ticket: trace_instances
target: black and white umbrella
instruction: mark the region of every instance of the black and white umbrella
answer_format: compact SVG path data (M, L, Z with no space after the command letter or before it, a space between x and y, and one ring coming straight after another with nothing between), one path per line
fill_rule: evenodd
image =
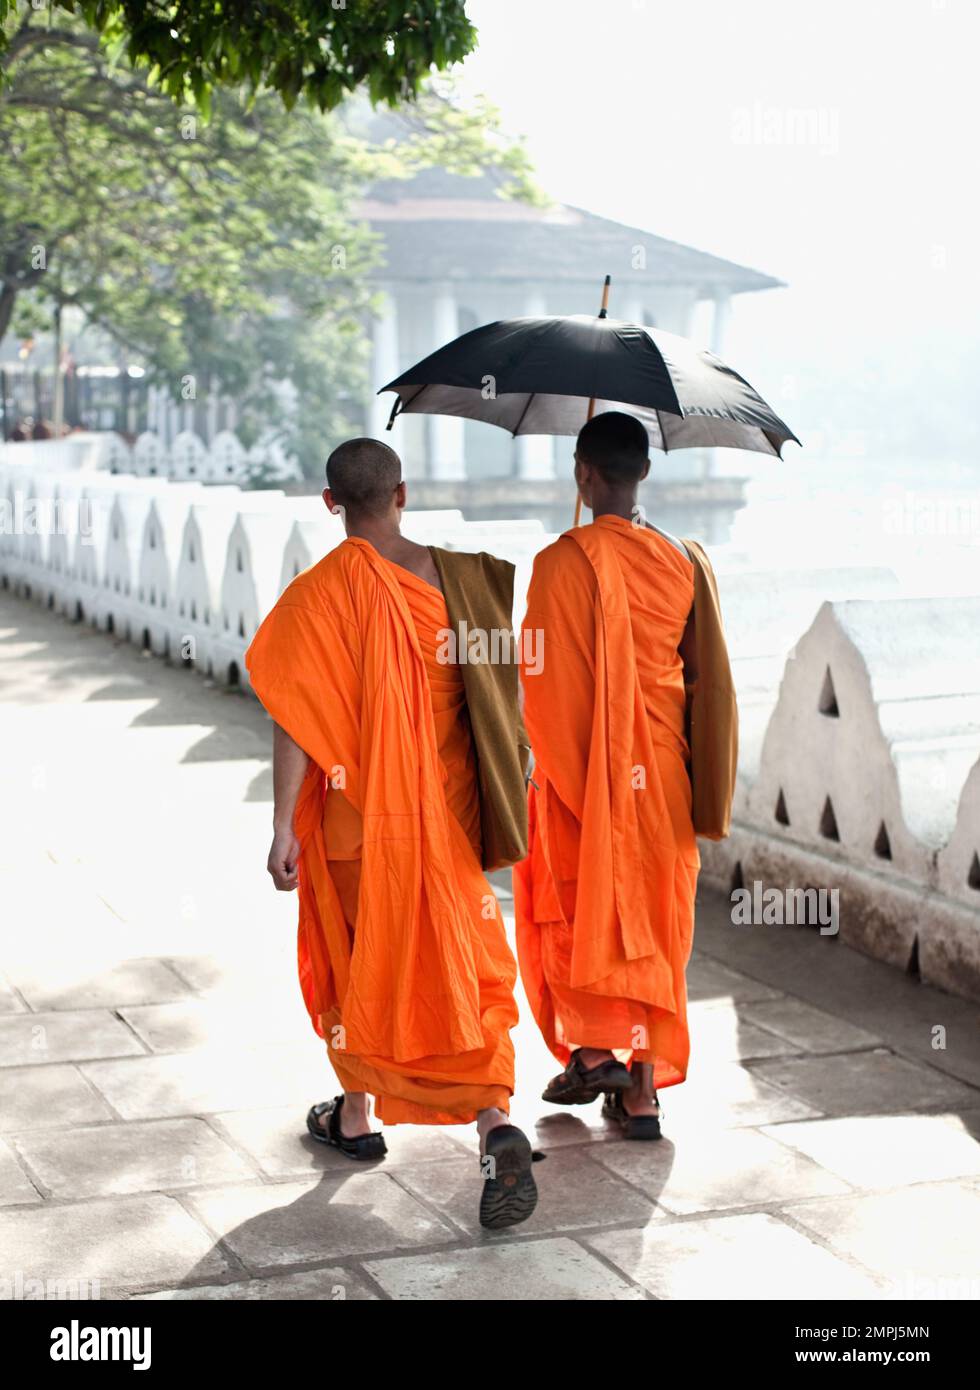
M604 309L598 317L579 315L500 320L469 331L417 363L378 391L397 393L388 428L400 413L437 414L486 421L517 435L576 435L593 413L620 409L636 416L647 428L652 448L668 452L689 447L731 447L780 456L783 443L799 440L748 382L709 351L697 348L688 339L653 328L607 317Z

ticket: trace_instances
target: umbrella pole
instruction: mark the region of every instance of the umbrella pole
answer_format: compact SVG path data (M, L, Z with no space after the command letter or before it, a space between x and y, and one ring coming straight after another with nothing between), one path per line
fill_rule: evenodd
M598 317L601 319L607 317L611 277L607 274L604 281L600 310ZM577 496L573 526L578 527L581 523L582 499L580 492ZM593 418L595 407L595 397L590 397L587 413L587 422Z

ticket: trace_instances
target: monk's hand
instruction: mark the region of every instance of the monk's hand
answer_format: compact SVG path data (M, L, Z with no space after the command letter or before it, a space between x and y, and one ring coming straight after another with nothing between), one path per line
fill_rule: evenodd
M278 891L294 891L298 885L298 864L300 853L300 844L291 827L275 830L267 864L268 870Z

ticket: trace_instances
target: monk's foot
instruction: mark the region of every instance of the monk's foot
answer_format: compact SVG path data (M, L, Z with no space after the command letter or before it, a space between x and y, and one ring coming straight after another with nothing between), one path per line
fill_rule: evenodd
M594 1049L583 1047L577 1050L582 1063L587 1070L591 1070L605 1062L616 1061L615 1057L611 1050Z
M340 1113L340 1132L346 1138L353 1138L373 1132L372 1128L369 1104L369 1097L367 1093L345 1093Z
M590 1104L606 1091L621 1091L629 1088L632 1082L630 1071L610 1050L583 1048L574 1049L563 1072L551 1079L542 1094L542 1099L549 1104L575 1105Z
M634 1062L630 1068L633 1084L629 1090L623 1092L621 1097L624 1109L629 1116L648 1116L654 1118L660 1118L660 1109L653 1083L653 1067L649 1064Z
M334 1147L351 1159L370 1161L385 1158L387 1151L384 1136L371 1130L367 1099L363 1093L353 1093L353 1104L347 1109L352 1099L352 1092L332 1100L313 1105L307 1115L307 1130L316 1142Z
M660 1118L660 1109L659 1104L655 1096L651 1097L641 1095L637 1095L632 1092L622 1092L622 1099L623 1106L629 1116L650 1116L656 1118Z
M496 1107L490 1107L479 1111L477 1115L477 1126L480 1143L481 1156L486 1153L486 1140L488 1135L493 1129L503 1125L510 1125L509 1114Z

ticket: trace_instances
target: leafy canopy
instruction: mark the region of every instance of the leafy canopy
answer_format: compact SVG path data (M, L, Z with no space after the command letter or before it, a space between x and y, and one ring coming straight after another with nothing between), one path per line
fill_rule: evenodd
M102 333L110 360L138 363L177 400L213 392L236 399L240 434L247 445L272 427L309 472L317 472L328 443L361 426L359 410L366 393L366 332L382 246L358 218L357 202L366 185L378 179L405 177L433 162L465 174L496 165L511 192L526 197L531 187L523 151L496 138L493 113L478 104L464 111L444 92L424 88L402 127L406 138L377 145L357 136L346 113L286 112L277 94L218 90L209 122L192 106L178 106L123 59L111 61L98 39L79 19L33 14L16 32L19 42L0 96L0 338L9 326L50 324L53 306L67 307Z
M148 81L179 103L194 101L205 116L210 112L214 89L247 87L253 95L264 88L277 92L288 109L301 97L320 112L334 109L350 94L363 90L372 102L393 105L415 98L432 67L443 70L464 59L476 44L476 32L465 15L463 0L260 0L78 0L49 0L51 10L71 13L100 36L107 51L147 71ZM6 31L5 21L18 10L17 0L0 0L0 63L17 42Z

